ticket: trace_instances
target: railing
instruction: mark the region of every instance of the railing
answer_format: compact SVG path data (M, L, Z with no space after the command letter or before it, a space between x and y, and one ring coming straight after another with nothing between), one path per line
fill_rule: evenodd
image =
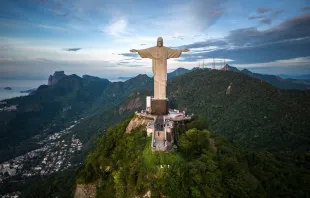
M154 119L154 116L150 114L144 113L135 112L136 115L139 116L146 117L152 119Z

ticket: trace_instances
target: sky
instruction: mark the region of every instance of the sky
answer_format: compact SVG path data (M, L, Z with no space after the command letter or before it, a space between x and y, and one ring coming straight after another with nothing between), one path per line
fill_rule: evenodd
M206 67L212 67L213 57L218 69L224 62L241 69L246 68L254 72L273 74L284 74L301 75L310 73L310 0L263 0L259 1L239 0L159 0L155 1L137 0L116 0L110 1L102 0L1 0L0 13L0 79L45 79L56 71L63 70L67 74L92 75L110 79L117 77L129 77L144 73L152 76L151 59L142 59L135 53L130 53L129 49L142 49L155 46L157 37L161 36L164 40L164 46L180 49L189 48L190 52L182 54L179 59L168 59L168 72L172 71L179 67L190 69L204 63Z

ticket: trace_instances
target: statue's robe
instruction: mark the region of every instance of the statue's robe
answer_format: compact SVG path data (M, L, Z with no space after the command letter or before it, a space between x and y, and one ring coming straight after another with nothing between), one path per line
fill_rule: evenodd
M148 49L137 50L141 58L148 58L152 59L152 69L154 76L154 99L166 99L167 74L167 59L172 58L177 58L181 56L182 50L179 50L171 49L167 47L159 47L155 46L157 47L146 48Z

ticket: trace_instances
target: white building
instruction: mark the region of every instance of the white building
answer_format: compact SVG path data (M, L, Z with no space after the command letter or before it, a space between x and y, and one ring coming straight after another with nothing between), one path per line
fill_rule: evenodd
M147 96L146 99L146 110L147 112L151 113L151 96Z

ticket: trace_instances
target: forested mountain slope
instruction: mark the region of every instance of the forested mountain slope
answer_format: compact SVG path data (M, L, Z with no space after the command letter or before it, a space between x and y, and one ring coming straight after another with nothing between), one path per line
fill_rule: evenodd
M181 109L186 109L190 112L208 117L210 129L216 134L225 136L230 140L252 149L265 149L275 151L279 150L302 151L306 151L310 150L309 137L310 124L308 116L310 113L310 91L288 90L281 90L264 81L259 80L238 72L222 71L213 70L209 71L198 70L175 78L169 82L168 87L169 98L174 107ZM230 93L227 93L227 88L231 84Z

